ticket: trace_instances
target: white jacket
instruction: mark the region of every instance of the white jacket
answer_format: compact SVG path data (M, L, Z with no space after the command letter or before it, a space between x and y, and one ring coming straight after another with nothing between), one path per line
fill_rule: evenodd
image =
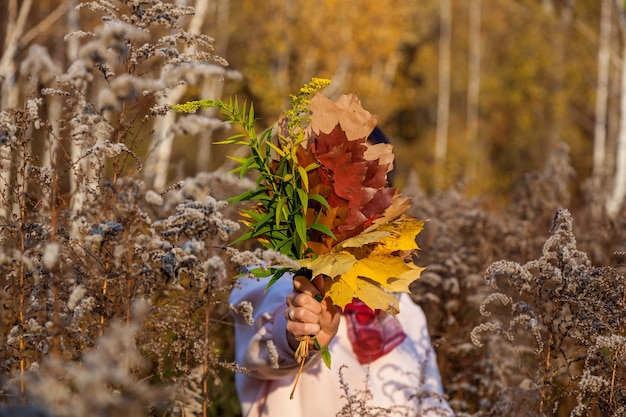
M452 416L453 412L443 397L443 391L435 354L431 344L423 311L405 294L400 295L400 313L396 316L407 336L404 341L389 353L367 365L360 364L355 357L344 320L340 322L338 333L329 346L332 364L329 370L321 360L321 354L316 351L310 354L291 401L290 394L299 366L286 338L285 299L293 289L291 276L285 275L264 293L267 279L239 278L240 286L232 291L229 302L236 307L243 301L249 301L253 307L254 324L249 326L242 314L235 314L236 362L249 371L235 375L236 386L244 417L278 416L301 417L331 417L351 406L352 415L415 416Z

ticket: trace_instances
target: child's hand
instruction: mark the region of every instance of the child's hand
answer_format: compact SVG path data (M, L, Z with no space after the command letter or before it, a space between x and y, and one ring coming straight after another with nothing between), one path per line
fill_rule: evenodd
M317 276L311 282L304 276L296 276L293 281L294 291L286 298L287 309L285 313L287 320L286 330L290 346L295 350L301 337L306 335L315 336L321 347L326 347L337 333L340 317L340 310L332 302L331 298L324 298L325 291L323 276Z

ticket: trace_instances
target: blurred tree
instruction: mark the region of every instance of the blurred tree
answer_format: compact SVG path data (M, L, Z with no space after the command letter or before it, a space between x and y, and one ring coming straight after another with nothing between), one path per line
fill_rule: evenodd
M253 100L265 122L270 124L289 103L289 95L314 76L329 78L334 82L324 93L333 96L354 90L364 102L364 107L384 118L394 110L399 92L395 83L402 57L402 46L413 42L414 34L410 29L414 6L405 2L394 2L390 0L341 2L336 0L325 0L318 2L274 0L262 3L251 0L232 0L232 7L239 12L232 16L233 33L229 45L228 57L233 67L241 71L245 78L244 93ZM269 21L273 24L260 24Z
M438 69L438 89L437 112L436 137L435 144L435 184L437 189L441 189L444 184L444 169L447 157L450 105L450 61L452 37L452 19L451 0L440 0L440 27L439 46Z
M590 81L583 75L593 73L588 68L589 62L590 42L571 32L569 25L559 22L568 20L557 13L546 13L544 8L551 2L533 4L501 0L491 4L484 11L484 35L486 40L481 63L481 90L480 113L481 135L485 140L485 162L481 190L497 195L508 196L512 185L520 180L524 173L535 170L545 162L546 149L557 145L559 141L566 141L575 148L574 153L580 155L588 151L584 147L589 146L584 135L588 134L587 119L579 115L590 114L589 103ZM557 40L556 32L568 32L560 35ZM556 53L566 43L566 49Z
M621 96L620 109L620 126L617 139L616 160L616 166L612 192L607 202L607 211L611 216L615 216L622 206L626 195L626 3L622 0L614 0L618 11L618 20L620 24L622 39L621 81L621 85L620 92Z
M210 34L215 39L215 53L219 56L225 57L229 40L230 12L230 0L207 1L209 9L204 20L203 25L201 29L202 33ZM214 134L214 129L204 129L198 135L197 142L195 164L195 170L199 172L208 170L211 164L212 156L212 138ZM222 97L225 85L224 80L217 78L205 78L199 88L199 98L215 97ZM206 111L215 117L217 112L214 108Z
M474 0L468 2L469 12L468 47L468 80L467 95L466 118L466 143L470 150L468 154L468 178L475 183L478 177L479 167L481 164L482 145L478 137L480 80L481 76L480 70L481 52L481 26L482 0Z
M437 124L439 99L444 93L440 87L440 0L416 2L367 1L343 2L330 0L316 2L272 0L264 3L247 0L208 1L206 13L199 6L197 16L182 20L187 28L193 19L201 20L200 31L216 38L215 51L245 76L241 83L223 83L215 78L185 91L178 101L233 93L252 101L265 126L273 122L287 103L289 95L314 75L334 80L325 93L329 95L355 91L367 109L379 116L379 123L398 146L399 186L410 169L417 171L424 189L433 192L437 137L445 136ZM449 96L445 166L447 185L470 178L472 192L508 197L512 184L544 163L546 147L560 140L568 141L579 178L591 175L595 118L598 27L601 3L596 0L561 1L539 0L530 1L500 0L484 3L449 0L454 20L451 30ZM96 26L97 14L75 11L72 1L10 0L0 2L0 9L7 18L0 23L2 55L21 63L34 43L46 46L54 63L64 70L75 60L68 57L78 41L60 38L74 28L88 29ZM207 129L198 136L182 135L160 147L163 160L168 160L167 169L148 169L162 185L206 167L215 167L225 151L210 148L211 129ZM615 97L609 93L607 155L615 148ZM9 42L22 20L17 17L31 4L18 44ZM17 104L22 106L25 90L18 88ZM144 145L140 151L149 152L153 162L160 158ZM74 146L67 136L60 139L69 150ZM614 157L606 160L607 169L613 173ZM476 36L482 37L479 54L476 59ZM101 80L91 84L89 94L98 90ZM0 79L3 89L11 82L9 77ZM481 147L468 139L479 135ZM16 66L14 78L19 85L20 70ZM2 91L2 102L14 95ZM477 10L481 25L476 28ZM196 0L184 3L196 6ZM157 125L156 133L165 129Z
M606 143L607 127L607 113L609 89L609 70L611 47L611 25L612 15L611 11L612 7L611 0L602 0L601 7L600 30L598 52L598 77L596 93L595 115L594 138L593 167L593 174L599 181L601 185L605 176Z
M166 188L174 138L174 133L171 128L177 118L174 112L169 113L155 120L154 131L151 146L151 151L145 167L146 175L149 184L157 190L162 190ZM208 11L209 0L196 0L191 2L194 9L194 15L188 24L186 31L192 33L201 33L202 25ZM181 103L187 88L183 83L169 91L167 95L160 96L158 100L158 105L163 106ZM188 45L186 52L191 54L196 49L196 45Z
M0 109L5 109L18 106L18 100L19 88L17 80L18 75L17 70L17 61L16 57L18 52L19 40L25 30L28 16L34 0L25 0L18 6L17 0L9 0L7 10L7 17L4 38L3 52L0 58ZM12 161L12 156L8 147L2 146L0 152L0 196L7 196L12 190L8 187L11 181L13 164ZM18 214L17 206L8 204L9 199L3 198L0 205L0 216L4 216L10 213Z
M553 34L551 38L551 49L553 50L552 63L549 69L548 78L548 85L552 92L553 102L549 110L548 116L550 120L550 130L548 138L548 144L551 148L564 139L564 130L567 123L569 100L569 94L566 76L567 59L569 55L570 42L569 41L573 17L573 0L564 0L558 8L553 5L547 8L550 18L550 25L554 25L552 30Z

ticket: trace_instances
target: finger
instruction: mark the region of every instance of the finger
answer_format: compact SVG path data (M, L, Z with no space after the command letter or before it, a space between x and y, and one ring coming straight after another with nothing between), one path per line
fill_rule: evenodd
M285 314L286 319L289 321L305 323L316 324L320 324L320 317L318 312L311 311L311 310L305 307L297 307L293 306L286 309Z
M290 307L294 305L294 302L295 298L298 294L294 292L291 292L286 298L286 304Z
M296 293L292 300L291 305L295 307L300 307L310 311L315 315L319 315L322 311L322 305L318 302L312 297L308 294L304 293Z
M325 279L324 275L317 275L317 276L313 278L311 282L315 287L319 293L320 294L320 298L319 299L315 297L317 301L322 301L322 300L325 296Z
M294 337L298 339L302 337L307 335L311 336L312 335L316 335L320 332L321 328L319 324L309 323L304 323L293 321L288 321L287 323L286 330L290 332Z
M287 317L288 310L293 307L296 308L300 307L306 309L310 311L315 315L319 315L322 311L323 307L322 304L309 295L305 293L297 292L295 291L291 293L286 297L285 303L287 307L285 314L285 317ZM316 319L311 322L317 322L320 320Z
M306 277L301 275L297 275L299 276L294 277L293 284L296 291L306 294L315 299L319 301L323 298L320 292L316 286Z

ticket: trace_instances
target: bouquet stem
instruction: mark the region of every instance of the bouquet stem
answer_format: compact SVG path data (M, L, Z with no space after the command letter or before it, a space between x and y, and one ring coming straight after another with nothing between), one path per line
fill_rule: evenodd
M304 364L308 355L309 347L312 336L304 335L300 340L297 348L294 355L297 361L300 365L290 396L292 400L301 374L303 369Z

